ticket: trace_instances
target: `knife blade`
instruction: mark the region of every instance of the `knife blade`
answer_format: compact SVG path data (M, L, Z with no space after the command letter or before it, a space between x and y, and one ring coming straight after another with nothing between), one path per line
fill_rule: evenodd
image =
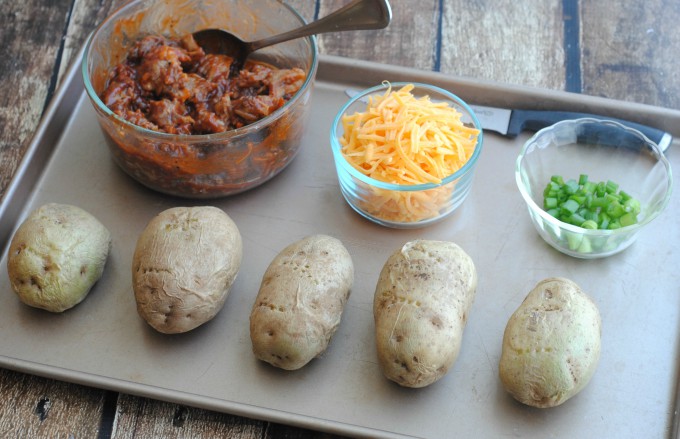
M483 129L496 132L504 136L511 138L517 137L521 131L536 131L564 120L586 118L592 118L602 120L612 120L639 131L659 146L662 151L666 151L673 139L671 134L662 130L630 121L579 112L540 110L515 110L477 105L469 105L477 117ZM606 137L607 132L590 132L589 137Z

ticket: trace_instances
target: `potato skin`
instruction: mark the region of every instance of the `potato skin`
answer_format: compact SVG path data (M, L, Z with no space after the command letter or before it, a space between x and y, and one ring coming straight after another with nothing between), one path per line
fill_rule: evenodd
M349 298L354 276L354 269L351 256L339 239L325 235L312 235L288 245L273 259L265 273L250 315L250 333L254 355L260 360L286 370L298 370L326 350L332 337L339 325L345 305Z
M169 334L187 332L211 320L223 307L231 287L238 273L242 258L242 238L236 225L226 213L213 206L177 207L165 210L152 219L138 238L132 262L132 282L139 315L159 332Z
M509 319L504 333L501 358L499 364L499 373L503 386L515 399L524 404L540 408L547 408L560 405L581 391L589 382L595 371L599 360L601 344L601 320L597 305L573 281L563 278L549 278L539 282Z
M87 295L93 286L102 276L111 246L111 236L106 227L88 212L76 206L54 203L48 203L33 211L20 226L13 237L9 248L7 265L8 275L12 288L24 304L52 312L62 312L80 303Z
M374 316L379 366L386 377L402 386L416 388L428 386L443 377L456 360L459 353L465 324L476 293L477 275L473 260L457 244L445 241L417 240L405 244L388 258L380 274L374 297Z

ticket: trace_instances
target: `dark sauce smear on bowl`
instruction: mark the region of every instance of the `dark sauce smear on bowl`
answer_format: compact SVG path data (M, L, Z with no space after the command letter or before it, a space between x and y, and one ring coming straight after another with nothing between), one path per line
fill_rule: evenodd
M123 62L112 69L106 88L100 96L105 105L119 116L138 126L152 130L173 134L203 134L218 133L239 128L262 119L283 106L300 90L306 78L305 72L299 68L281 69L263 63L248 61L240 71L233 71L233 58L225 55L206 54L197 44L191 34L177 40L151 34L134 43Z

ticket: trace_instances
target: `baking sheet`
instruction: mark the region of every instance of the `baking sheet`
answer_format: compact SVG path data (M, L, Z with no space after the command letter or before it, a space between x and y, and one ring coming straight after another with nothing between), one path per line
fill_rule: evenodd
M0 241L5 246L0 264L4 268L8 241L17 225L31 210L47 202L73 203L95 214L111 231L115 241L104 275L84 302L63 314L52 314L21 305L10 289L5 269L0 272L0 366L67 381L351 436L444 438L449 437L665 437L673 430L678 369L678 332L680 320L680 258L675 248L680 240L680 208L676 191L667 210L626 252L603 260L585 261L562 255L543 242L533 228L514 180L514 160L526 135L512 141L487 133L471 194L461 208L445 220L422 230L396 230L374 225L357 214L341 199L328 140L331 120L346 99L344 88L374 85L384 79L430 82L447 88L472 103L528 106L531 102L617 116L678 130L678 112L584 96L581 103L570 94L510 87L406 69L323 56L313 96L312 116L299 157L281 174L258 189L231 198L196 202L164 196L141 187L120 171L111 160L75 67L68 73L0 207ZM403 389L383 378L377 366L373 337L372 298L379 271L390 253L415 237L456 241L474 258L480 282L458 360L446 377L426 389ZM189 333L171 336L157 333L137 316L129 271L138 234L154 215L170 206L212 204L225 210L239 226L244 242L244 262L224 309L213 321ZM325 355L295 373L279 370L253 359L247 321L263 273L271 260L288 243L313 233L328 233L342 240L352 255L356 269L354 286L340 327ZM502 335L507 319L537 282L550 276L565 276L579 283L599 304L603 325L601 361L592 381L579 395L556 409L540 410L519 405L503 391L497 377ZM675 143L667 154L676 170L680 165Z

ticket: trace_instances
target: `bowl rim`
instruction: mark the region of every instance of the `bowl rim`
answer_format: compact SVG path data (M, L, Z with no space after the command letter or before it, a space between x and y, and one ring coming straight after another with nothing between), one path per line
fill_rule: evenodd
M95 37L106 25L118 19L126 10L139 4L141 0L133 0L120 7L108 15L89 35L86 41L81 60L81 71L85 89L88 96L98 109L118 122L145 135L163 141L180 141L186 143L201 143L217 141L223 141L244 136L257 131L282 117L286 110L297 102L306 91L311 90L318 69L319 57L317 39L314 35L305 38L309 43L311 50L311 65L304 82L296 94L281 107L267 116L257 121L239 128L218 133L198 134L174 134L148 129L132 123L115 113L103 103L90 81L88 65L88 56L92 48L92 44ZM293 17L299 19L301 26L308 23L296 9L286 3L278 3L292 13Z
M665 210L670 201L673 189L673 179L670 163L657 144L639 131L612 120L588 117L564 120L546 127L538 131L525 142L516 160L515 171L516 184L530 211L537 213L543 221L571 232L593 237L608 236L627 233L635 233L652 221ZM587 229L564 222L554 217L536 203L522 181L523 160L529 147L536 143L537 139L546 133L562 126L571 125L580 125L586 123L593 123L611 126L624 130L640 138L645 142L665 168L666 172L667 189L659 209L646 216L638 223L616 229Z
M419 191L438 188L446 185L466 174L474 167L481 153L483 146L483 130L477 116L468 104L452 92L434 85L418 82L390 82L386 81L381 84L366 89L356 94L343 105L333 120L330 131L330 141L335 163L352 176L365 184L388 190L401 191ZM350 106L369 95L392 88L400 88L407 85L413 85L415 89L419 88L433 91L443 95L465 109L470 116L475 127L479 132L475 149L472 155L464 165L454 173L446 177L439 183L426 183L411 185L406 185L384 182L368 176L356 170L345 158L342 154L342 147L338 141L336 133L342 117Z

